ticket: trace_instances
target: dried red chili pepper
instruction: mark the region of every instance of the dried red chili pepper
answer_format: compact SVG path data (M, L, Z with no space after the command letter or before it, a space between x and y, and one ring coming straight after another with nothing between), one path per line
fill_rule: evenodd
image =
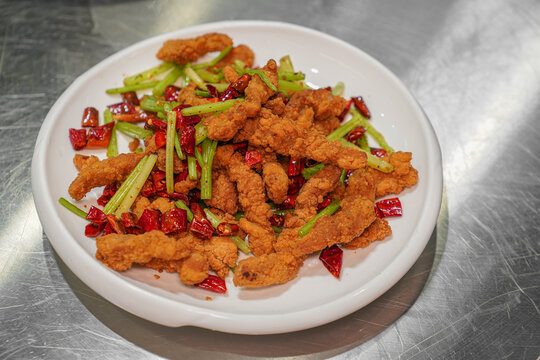
M197 203L200 199L201 194L199 189L191 189L188 193L188 199L190 203L190 207L193 204Z
M375 203L376 209L377 207L376 215L381 218L397 216L402 216L402 206L400 200L396 197L397 198L384 199L379 201Z
M166 129L167 127L167 123L159 119L153 118L148 118L145 123L144 129L145 128L156 132L162 129Z
M135 122L139 122L146 121L149 117L153 116L147 112L143 110L133 113L123 114L119 114L113 115L114 119L120 121L131 122L131 123Z
M162 216L161 229L165 234L167 234L186 231L187 227L187 212L183 209L176 208L167 210Z
M215 86L208 84L206 86L208 92L210 96L210 97L214 98L218 98L219 96L219 92L217 90Z
M161 192L166 191L166 173L162 171L157 170L153 170L151 174L153 184L156 192Z
M237 151L244 156L245 156L247 151L248 143L249 142L245 141L243 142L237 143L233 145L235 151Z
M99 125L99 113L97 109L93 107L88 107L84 109L81 123L82 127L95 127Z
M246 164L251 167L258 163L262 162L262 155L257 151L247 151L245 155L245 160Z
M305 165L305 160L302 158L298 159L298 158L291 157L290 160L288 170L288 175L289 177L294 176L296 176L300 175Z
M115 232L111 226L108 222L106 222L103 230L103 235L107 235L112 233L116 233Z
M112 197L116 192L118 190L119 186L118 182L116 182L106 185L101 196L97 199L97 203L102 206L105 206Z
M163 94L166 101L178 101L178 96L181 89L179 87L172 85L170 85L166 87Z
M86 147L87 143L87 134L85 129L76 129L70 128L69 131L69 138L71 143L74 150L80 150Z
M148 232L154 230L159 230L161 227L160 223L161 221L161 215L159 211L155 210L145 209L139 219L139 224L144 232Z
M224 101L232 99L239 97L243 94L245 89L249 83L252 76L248 74L244 74L238 79L234 82L230 84L228 88L219 96L218 101Z
M85 236L90 237L95 237L99 235L103 230L107 224L104 220L103 222L93 223L95 222L90 223L85 226Z
M345 117L348 113L352 104L353 99L349 99L351 100L348 100L345 106L343 111L342 112L338 117L341 123L343 121Z
M180 137L180 143L182 151L188 155L192 156L194 155L195 141L195 131L194 127L186 125L182 129L182 131Z
M306 181L304 177L302 176L293 176L295 177L290 177L289 180L290 180L288 190L288 194L292 195L293 194L297 194L305 183Z
M107 106L113 115L121 114L125 114L136 113L137 111L134 105L125 102L121 102L121 103L112 104Z
M209 220L203 217L198 216L194 215L189 228L192 233L196 236L203 239L210 239L214 233L214 229Z
M362 97L360 96L357 97L353 97L352 99L355 106L362 115L368 119L372 118L369 110Z
M166 144L166 134L167 134L166 130L162 130L164 129L157 131L155 134L155 142L156 146L158 149L165 146Z
M92 205L89 210L85 219L95 222L103 221L106 220L106 215L103 211L96 207Z
M121 94L123 102L129 103L135 106L141 105L138 98L136 92L132 91L130 92L126 92Z
M191 107L191 105L184 104L176 107L172 110L177 114L176 128L179 129L187 125L192 126L196 125L197 124L201 121L200 115L184 116L180 110L185 109Z
M174 179L174 183L175 183L186 180L188 176L188 171L186 168L184 171L176 175Z
M89 129L87 136L87 143L86 148L92 149L99 148L105 148L109 145L110 139L112 135L112 132L114 125L112 122L107 124Z
M237 234L239 230L239 226L236 224L221 222L217 227L216 232L221 236L228 236L235 235Z
M208 277L200 283L195 285L196 286L202 289L209 290L218 293L226 293L227 290L225 281L217 276L213 275L208 275Z
M329 270L332 275L339 279L342 266L342 261L343 253L342 249L337 246L338 245L334 245L321 251L319 258L322 262L325 267Z
M364 136L365 132L366 131L364 127L360 126L359 126L349 132L346 137L346 140L352 143L356 142L360 137Z
M279 208L284 210L288 209L292 209L295 207L295 203L297 196L298 195L287 195L286 199L283 202L283 203L278 206Z
M106 215L106 216L108 223L108 224L115 233L120 234L125 234L125 230L123 224L123 222L119 222L116 218L114 214L110 214Z
M323 201L317 205L317 211L320 211L330 205L332 201L332 198L328 197L324 197Z
M178 200L187 201L187 196L183 194L175 192L170 193L164 192L158 192L157 195L162 197L169 198L173 200Z
M274 226L283 227L283 226L285 222L285 216L283 215L274 214L273 216L269 218L269 220L270 224Z
M122 220L124 224L124 227L127 228L140 227L136 222L133 214L129 212L126 212L122 214Z
M370 151L372 155L382 158L387 156L388 155L386 151L387 150L385 150L381 148L371 148L371 151Z
M318 164L320 163L314 160L305 158L305 167L312 167Z
M151 180L147 180L143 186L141 190L141 195L145 197L150 197L155 195L156 193L153 183Z

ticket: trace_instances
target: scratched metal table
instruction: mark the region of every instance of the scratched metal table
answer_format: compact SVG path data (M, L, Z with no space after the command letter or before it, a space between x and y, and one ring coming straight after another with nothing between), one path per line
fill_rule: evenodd
M83 1L0 1L0 209L0 359L110 358L131 359L166 358L231 359L261 357L364 359L425 359L429 358L474 359L536 359L540 353L540 248L539 231L540 214L540 3L536 1L435 0L387 1L372 0L312 1L147 1L125 2ZM35 140L45 115L59 95L79 75L104 58L137 41L178 28L207 22L234 19L278 20L302 25L332 34L368 52L392 70L415 95L432 122L441 144L444 164L444 199L437 226L421 258L400 282L375 302L344 319L310 330L275 336L238 336L194 328L170 329L144 321L113 306L77 279L53 251L38 220L30 188L30 165Z

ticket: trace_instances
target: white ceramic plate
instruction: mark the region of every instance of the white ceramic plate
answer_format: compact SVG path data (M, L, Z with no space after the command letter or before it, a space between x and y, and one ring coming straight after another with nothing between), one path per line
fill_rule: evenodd
M384 293L404 275L421 254L434 228L440 207L442 188L442 174L440 149L431 125L420 107L398 79L378 62L360 50L340 40L313 30L285 23L254 21L234 21L207 24L168 33L136 44L104 60L79 77L62 95L49 112L39 133L32 164L32 185L35 202L44 230L58 254L73 272L91 288L116 305L142 318L168 326L192 325L231 333L258 334L279 333L305 329L330 322L358 310ZM222 32L231 36L236 44L247 44L255 51L257 64L262 65L270 58L278 59L289 53L296 69L305 72L309 83L321 86L334 86L339 80L346 83L346 96L363 96L372 112L372 122L386 137L388 142L396 149L413 152L413 165L419 172L419 184L400 195L404 211L404 217L390 219L393 235L364 249L345 251L341 279L337 280L326 270L315 256L307 259L298 276L287 284L258 289L235 289L230 276L227 280L228 294L222 295L182 285L177 275L162 273L157 280L153 269L137 268L121 273L110 270L94 257L96 249L94 240L84 237L84 221L60 206L57 201L60 197L70 198L66 189L77 174L72 162L74 154L68 139L68 127L79 127L83 109L91 105L103 111L106 105L120 101L118 96L106 95L105 89L121 85L123 76L136 73L159 63L155 55L161 44L168 39L198 36L208 32ZM95 201L98 191L94 191L77 205L87 206ZM97 152L103 158L106 154Z

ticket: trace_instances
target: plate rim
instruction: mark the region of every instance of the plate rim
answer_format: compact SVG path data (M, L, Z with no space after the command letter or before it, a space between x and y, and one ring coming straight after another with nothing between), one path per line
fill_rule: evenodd
M37 138L31 165L31 177L34 200L42 226L50 243L73 273L98 294L122 309L150 321L167 326L177 327L190 325L229 333L248 334L275 334L302 330L325 324L343 317L360 309L375 300L387 291L401 279L418 259L433 233L439 213L442 200L442 156L439 143L432 125L424 111L411 93L396 75L374 58L360 49L338 38L307 27L278 21L250 20L233 20L206 23L179 29L151 37L133 44L107 57L77 77L73 82L59 97L49 111L43 122ZM198 307L154 294L126 280L119 274L103 266L92 267L92 274L81 269L83 259L94 262L95 258L86 252L77 241L64 243L53 239L60 237L72 238L67 229L60 226L52 226L51 221L44 221L51 217L55 219L54 212L46 211L57 204L47 193L48 185L46 179L40 178L40 174L45 174L46 143L58 112L66 103L66 95L80 83L93 76L98 70L135 49L182 32L203 32L220 28L226 33L227 27L245 27L279 27L286 30L299 31L314 36L323 37L362 55L390 78L413 106L420 119L423 130L431 135L426 138L428 148L437 150L437 154L428 154L429 175L435 177L428 183L427 192L434 195L429 204L422 209L422 219L428 224L431 231L420 240L406 246L393 262L356 291L343 298L335 299L317 307L283 314L261 315L233 313ZM142 309L138 308L136 298L141 296L155 303L155 306ZM159 314L162 308L173 309L176 313L173 320L167 314ZM111 292L110 288L122 287L122 292ZM104 277L111 281L105 284L99 282ZM323 310L331 307L336 309L330 313ZM308 316L317 310L317 317ZM158 308L157 316L151 308ZM280 317L285 317L287 321L281 321ZM418 227L412 234L417 235Z

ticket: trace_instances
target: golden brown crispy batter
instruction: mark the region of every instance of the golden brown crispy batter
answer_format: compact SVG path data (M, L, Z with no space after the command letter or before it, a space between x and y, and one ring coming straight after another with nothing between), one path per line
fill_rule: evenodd
M80 200L93 188L110 184L116 181L122 182L131 172L142 158L145 154L135 153L123 154L100 161L94 163L83 168L75 179L71 184L68 191L71 197L76 200Z
M265 188L261 177L246 164L242 156L238 153L233 153L228 164L229 178L237 184L238 195L238 199L247 219L263 226L270 226L268 220L272 215L270 207L266 202Z
M238 203L238 197L235 185L229 177L226 171L217 169L212 171L212 198L204 201L208 206L220 209L229 214L235 214L238 210L237 201Z
M383 240L387 236L391 235L392 231L390 226L386 220L378 218L376 218L370 226L368 226L362 234L351 241L342 245L348 249L356 249L360 247L364 248L368 246L372 242L378 240Z
M398 152L391 153L386 160L390 162L395 169L389 173L384 173L371 168L366 168L366 174L365 176L369 183L375 185L377 198L390 194L398 194L406 188L415 185L418 180L418 174L417 170L413 168L410 162L412 158L412 154L409 152Z
M238 73L229 65L227 65L222 69L222 73L224 77L227 82L232 83L236 81L239 77Z
M134 138L129 144L128 146L130 151L133 152L135 152L138 147L139 147L140 141L138 138Z
M243 127L248 118L256 116L262 106L274 92L262 81L258 75L253 75L245 91L245 101L236 103L226 111L206 118L204 122L208 129L208 137L214 140L227 141L233 138L236 133ZM273 84L277 87L278 82L277 71L277 66L274 60L269 60L266 66L262 69Z
M166 41L158 52L157 57L163 61L174 62L181 64L185 64L196 60L207 53L216 51L220 51L224 49L228 46L232 46L232 39L227 36L228 35L217 33L209 33L195 38L186 39L170 40Z
M147 209L150 205L150 200L146 197L139 195L135 200L131 208L132 213L134 214L137 220L140 218L145 209Z
M282 116L285 111L286 103L285 105L286 97L281 93L275 93L264 105L264 107L272 111L272 113L278 116Z
M302 237L298 235L299 228L284 229L278 238L274 246L277 252L289 252L298 257L304 256L323 249L328 246L336 244L346 243L358 236L375 220L374 201L365 197L364 195L358 192L359 188L366 183L362 173L357 171L353 173L349 179L349 185L345 192L345 197L340 201L341 208L333 216L324 216L318 219L313 227L308 234Z
M238 249L234 242L228 237L218 237L216 236L207 241L203 242L204 249L203 251L211 268L219 277L223 278L228 274L231 267L234 267L238 259Z
M187 105L196 106L209 103L211 99L197 96L194 91L198 88L194 82L190 82L190 83L181 89L178 95L178 101L180 104Z
M156 167L161 171L166 171L166 150L164 147L157 149L156 153L157 153L158 157L156 163ZM179 158L176 153L177 152L173 152L173 172L176 174L183 172L185 168L183 161L179 159Z
M200 283L208 277L209 265L205 256L198 252L192 252L190 256L180 261L180 266L177 270L180 278L183 283L188 285L192 285Z
M327 165L309 179L301 189L296 200L295 209L294 213L286 218L285 227L293 227L302 226L317 214L317 205L322 202L325 195L334 189L339 182L342 170L332 165Z
M156 210L161 212L162 214L169 210L176 208L176 207L173 200L166 198L162 197L158 197L153 201L149 204L148 208L152 210Z
M239 226L244 232L248 234L248 240L250 248L253 254L257 256L274 252L273 244L275 240L275 234L272 228L268 226L264 226L251 221L244 218L239 219Z
M96 244L97 248L96 257L100 260L107 266L118 271L123 271L129 269L134 263L145 264L156 258L164 260L180 260L190 255L193 248L193 240L199 240L187 233L181 233L176 237L168 236L158 230L154 230L140 235L118 234L114 233L102 236L96 237Z
M261 109L258 121L258 126L256 130L249 139L252 144L256 146L270 147L275 151L281 154L301 158L309 158L320 162L333 164L344 169L357 169L366 166L366 157L365 153L355 149L343 146L337 142L332 142L315 130L303 128L290 119L282 118L276 116L266 109Z
M246 218L239 222L241 229L249 234L249 241L252 252L256 255L267 253L273 250L272 243L275 238L273 230L268 220L272 215L270 207L266 202L265 188L261 177L246 164L242 156L238 153L234 152L232 145L225 145L218 147L213 163L219 162L222 166L227 168L230 179L236 183L238 194L238 200L245 214Z
M333 95L330 90L322 89L315 90L302 90L294 93L287 104L285 110L285 116L286 116L292 119L296 119L301 110L307 107L314 110L315 121L320 121L322 122L332 117L339 116L343 110L346 104L346 100L342 97Z
M232 48L230 52L221 60L215 65L215 68L220 68L224 66L234 64L235 60L239 60L243 62L248 68L252 68L255 56L252 50L248 46L244 45L239 45Z
M265 185L268 198L277 204L281 204L286 198L289 184L289 180L287 174L280 164L276 161L264 163L262 171L263 175L263 180Z
M89 156L82 155L80 154L76 154L73 159L73 162L77 170L82 170L83 168L99 161L99 160L100 159L93 155Z
M303 262L289 253L273 253L256 257L251 257L241 260L235 270L233 279L235 286L250 287L259 287L285 283L295 277Z
M174 185L174 191L177 193L186 195L188 194L190 190L195 189L199 185L199 181L198 180L190 179L189 177L184 180L176 182Z
M177 272L181 265L181 260L170 260L170 261L157 258L153 258L153 259L146 263L140 264L140 265L160 271L164 270L168 272Z

